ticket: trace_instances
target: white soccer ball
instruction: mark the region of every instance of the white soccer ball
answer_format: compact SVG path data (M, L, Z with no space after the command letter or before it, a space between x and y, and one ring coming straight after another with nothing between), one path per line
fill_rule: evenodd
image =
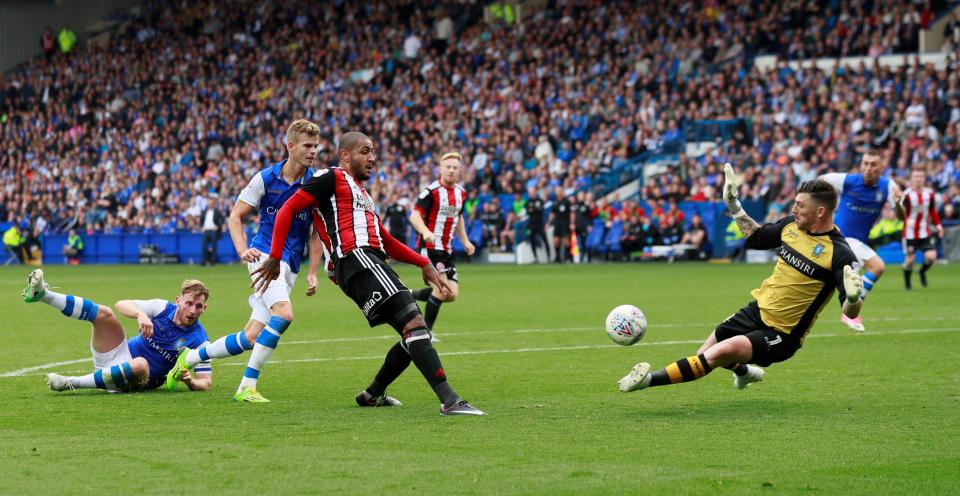
M608 315L606 319L606 331L611 340L620 345L627 346L635 344L642 339L645 334L647 326L647 320L643 312L638 308L632 305L620 305L612 310Z

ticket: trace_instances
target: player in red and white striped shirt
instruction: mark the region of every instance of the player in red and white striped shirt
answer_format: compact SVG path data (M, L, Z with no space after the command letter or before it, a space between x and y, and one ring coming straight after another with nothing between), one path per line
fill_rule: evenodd
M424 314L427 326L433 331L435 321L442 303L454 301L458 296L458 276L454 262L452 243L454 232L458 236L468 256L474 254L475 248L468 238L462 217L463 207L466 200L466 191L458 185L462 156L457 152L448 152L441 157L439 169L441 179L432 183L421 192L410 218L411 223L420 236L418 244L422 251L436 267L451 289L450 293L444 295L435 287L427 287L412 291L414 298L426 302Z
M393 238L376 215L374 202L363 186L363 182L369 180L375 161L375 150L372 140L363 133L347 131L339 139L339 166L318 171L286 202L276 215L270 256L254 273L254 285L259 291L279 275L284 242L294 216L306 208L317 208L329 239L329 249L334 265L336 284L360 307L371 327L388 322L402 337L388 352L383 365L370 386L356 396L358 405L373 407L402 405L398 400L385 395L387 387L413 362L430 385L441 402L440 411L441 415L485 415L460 397L448 382L437 352L430 343L430 332L413 297L396 274L384 261L388 256L398 261L416 265L422 269L424 282L439 287L442 294L450 290L431 262Z
M917 251L923 251L924 261L918 272L922 286L927 287L926 271L937 261L937 238L943 238L944 232L936 207L936 200L934 191L926 186L926 172L920 168L912 170L910 178L910 188L904 192L902 202L904 213L904 225L902 243L905 257L903 267L905 287L909 291L912 287L912 274Z

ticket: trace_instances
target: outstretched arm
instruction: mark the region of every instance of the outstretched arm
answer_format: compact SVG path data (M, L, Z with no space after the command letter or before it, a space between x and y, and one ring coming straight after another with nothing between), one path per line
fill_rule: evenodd
M725 180L723 190L723 196L726 206L744 237L748 237L754 232L761 227L759 223L747 215L743 209L738 199L739 193L739 186L732 165L727 162L724 166Z

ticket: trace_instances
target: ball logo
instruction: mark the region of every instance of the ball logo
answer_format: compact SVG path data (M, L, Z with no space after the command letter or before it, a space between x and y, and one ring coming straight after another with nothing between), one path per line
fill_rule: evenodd
M444 263L440 262L436 264L436 267L438 271L442 272L446 270L446 267Z

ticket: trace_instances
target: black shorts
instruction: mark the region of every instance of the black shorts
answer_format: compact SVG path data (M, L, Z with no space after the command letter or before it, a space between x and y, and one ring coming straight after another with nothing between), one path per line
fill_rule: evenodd
M569 237L571 232L569 226L570 225L554 225L553 235L554 237L567 238Z
M352 252L337 263L339 285L342 291L354 301L366 317L371 328L387 322L399 330L408 322L419 314L419 310L411 294L393 270L384 261L383 257L375 250L363 248ZM352 266L350 271L343 268L347 265Z
M757 303L754 301L718 325L715 330L715 335L718 342L740 335L746 336L751 342L753 351L750 363L765 367L789 359L801 346L801 342L790 335L780 332L768 326L762 321Z
M453 254L443 250L427 249L425 255L436 268L438 272L445 274L448 280L458 282L458 274L455 266Z
M931 250L937 250L937 238L933 236L929 237L916 239L902 239L904 253L909 253L909 254Z

